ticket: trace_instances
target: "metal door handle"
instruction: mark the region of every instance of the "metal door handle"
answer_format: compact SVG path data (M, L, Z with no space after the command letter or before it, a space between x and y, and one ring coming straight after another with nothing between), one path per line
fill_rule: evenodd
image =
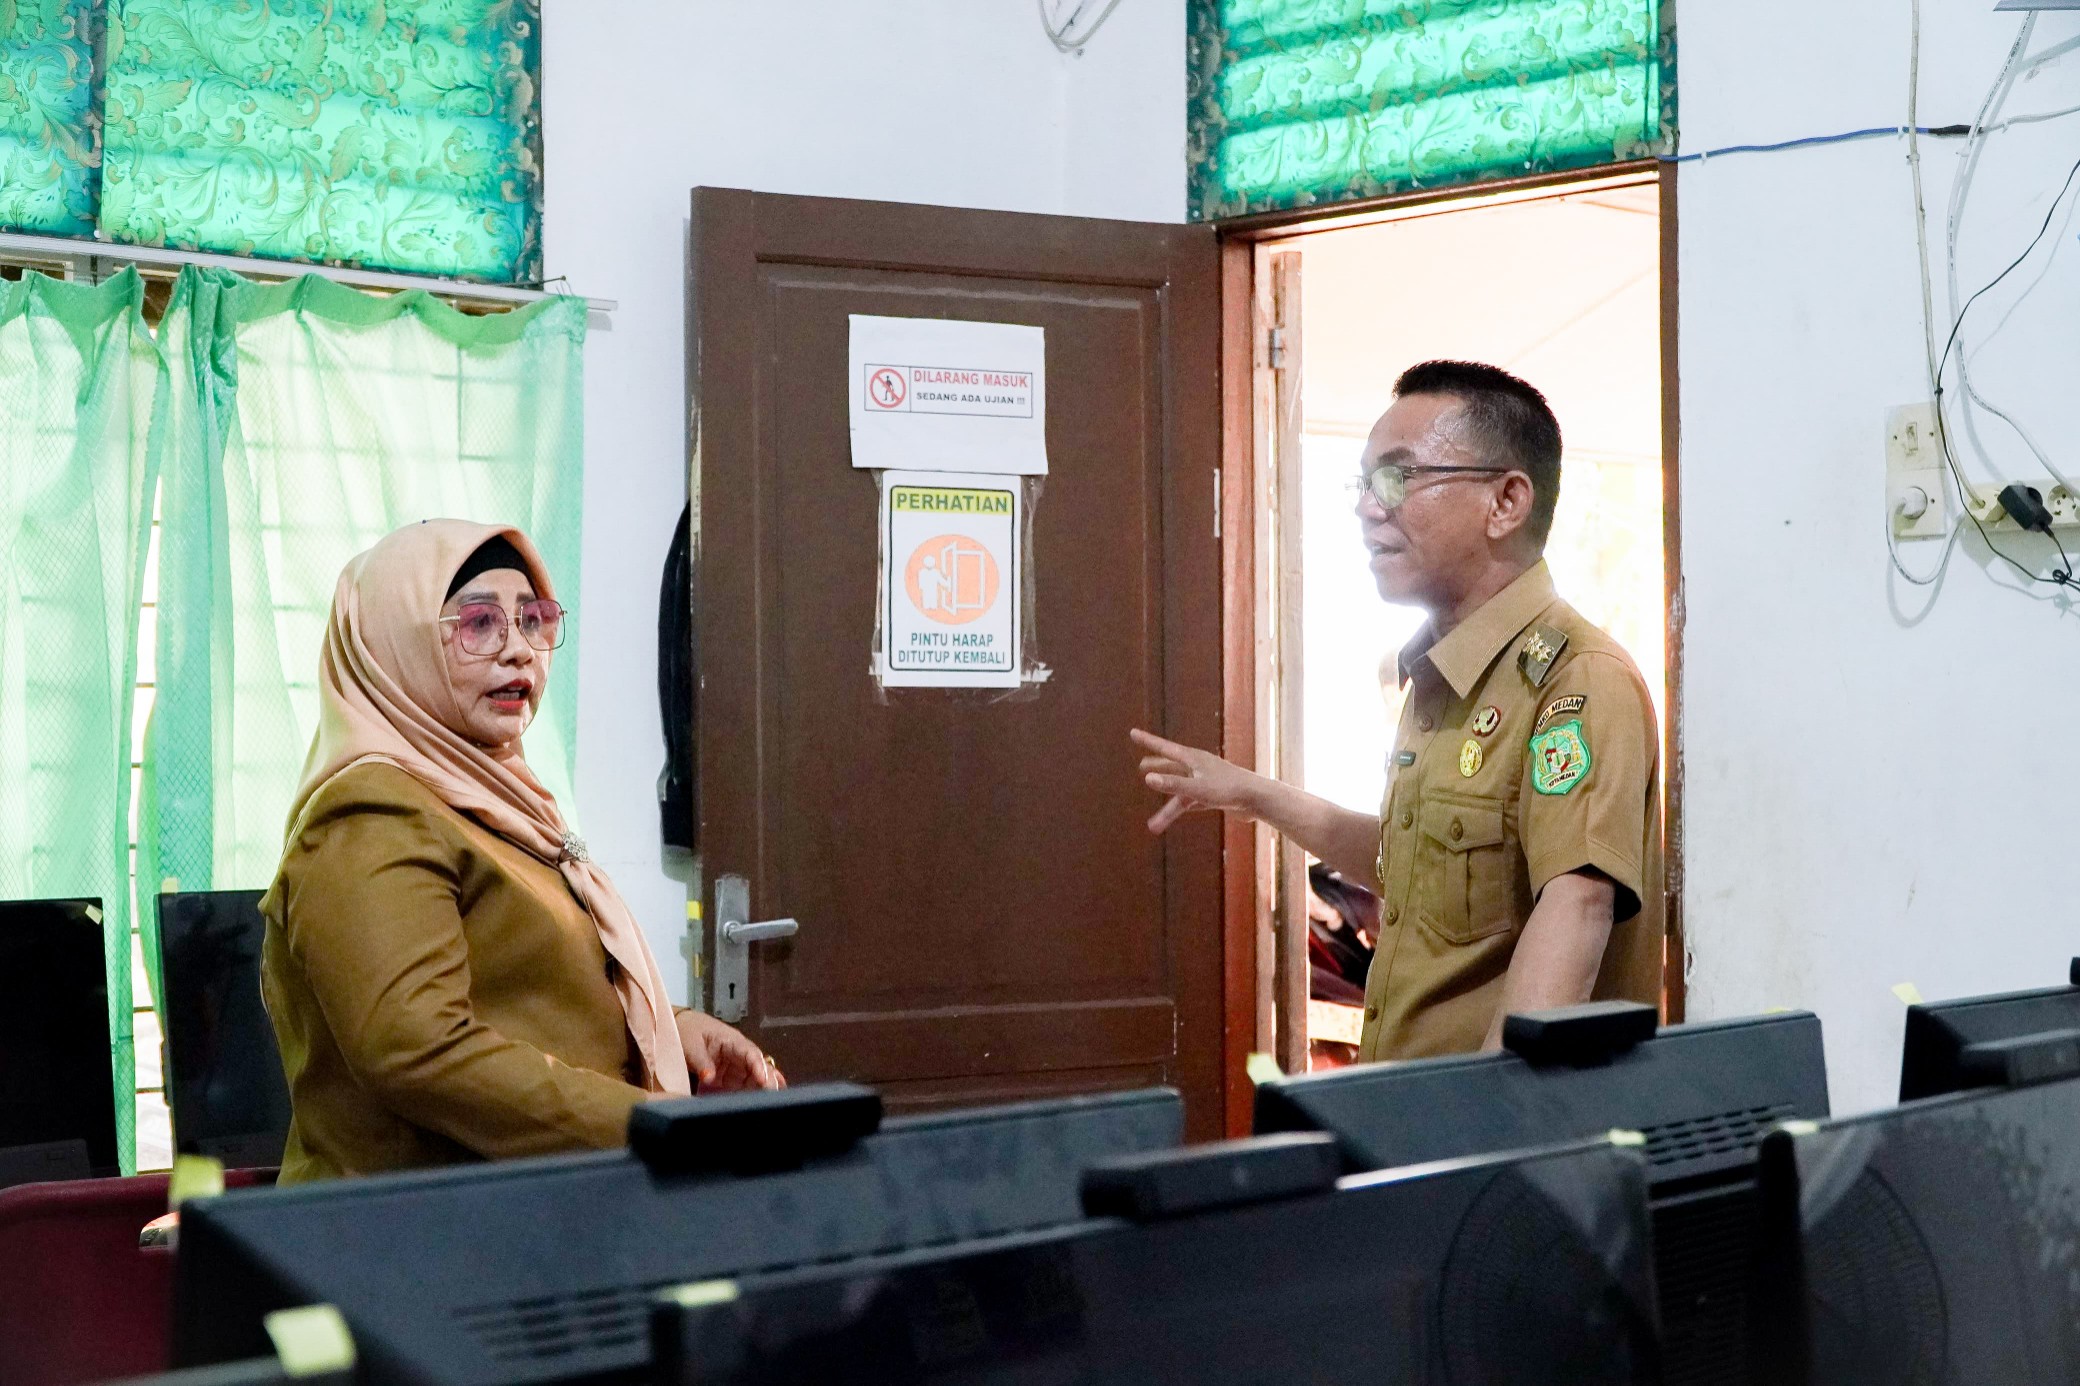
M740 875L725 874L715 882L715 934L712 1012L719 1020L742 1022L749 1015L750 944L791 937L798 932L799 923L790 917L751 923L749 881Z
M724 920L720 926L721 940L727 943L741 945L788 937L798 932L799 924L794 918L785 918L776 920L751 923L734 920Z

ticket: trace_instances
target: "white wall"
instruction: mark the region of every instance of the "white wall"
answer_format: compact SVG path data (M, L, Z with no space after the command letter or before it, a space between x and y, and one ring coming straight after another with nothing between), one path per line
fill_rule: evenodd
M1182 0L1126 0L1081 57L1057 53L1028 0L915 0L873 5L841 0L726 5L720 0L544 0L543 37L547 271L587 296L619 300L609 324L596 319L587 354L587 440L577 815L591 846L640 915L681 1001L686 865L664 859L654 792L663 752L655 698L656 603L662 563L685 494L684 267L688 192L695 185L1174 222L1184 214L1184 28Z
M1687 607L1687 896L1697 1017L1809 1006L1825 1017L1838 1108L1884 1103L1895 1085L1902 980L1933 997L2054 982L2080 944L2065 886L2067 790L2080 768L2066 694L2080 665L2065 604L2022 593L1975 539L1962 544L1934 604L1892 574L1882 537L1882 425L1887 406L1926 398L1908 175L1897 140L1685 164L1681 176L1682 511ZM1022 0L909 0L893 6L802 0L776 28L773 7L682 0L547 0L544 20L549 272L622 305L588 348L588 476L578 808L587 834L645 919L674 979L684 889L659 850L652 786L663 753L654 708L654 603L659 567L683 492L682 294L686 193L695 184L1171 221L1184 208L1183 25L1181 0L1128 0L1083 58L1056 55ZM1679 107L1687 150L1896 123L1904 117L1908 0L1756 0L1683 9ZM2065 227L2052 268L1977 359L1976 380L2059 453L2080 431L2074 335L2080 271ZM1961 283L1980 285L2026 243L2080 145L2077 117L1997 134L1982 165L1962 235ZM2019 19L1928 0L1923 123L1969 121L1997 70ZM2080 57L2066 57L2016 88L2011 113L2080 105ZM1959 142L1926 145L1941 317L1942 219ZM1991 423L1971 469L2036 474L2012 439ZM2034 47L2080 33L2080 19L2047 16ZM1975 322L1983 333L2014 301L2002 293ZM2045 565L2047 547L2013 542L2028 563ZM1938 554L1913 544L1906 561L1925 570Z
M1684 165L1680 178L1683 565L1687 598L1687 911L1693 956L1692 1011L1698 1018L1804 1006L1824 1017L1837 1110L1884 1105L1895 1093L1902 1007L1889 988L1909 980L1931 998L2062 982L2080 936L2065 869L2074 856L2071 790L2080 762L2073 703L2080 631L2066 602L2024 593L1975 537L1961 545L1934 603L1892 573L1883 537L1883 417L1886 406L1928 399L1910 187L1902 140L1889 139ZM1689 151L1896 123L1905 119L1908 0L1748 0L1745 4L1684 4L1680 21L1682 145ZM2052 269L1976 362L1973 381L2044 441L2063 470L2080 470L2080 265L2070 227L2054 228ZM1995 134L1976 179L1960 242L1960 282L1969 294L2023 249L2080 149L2080 117ZM1969 122L1992 83L2021 20L1974 3L1924 2L1922 124ZM1924 142L1939 318L1946 325L1942 220L1962 140ZM2010 114L2080 105L2080 58L2067 57L2015 89ZM2017 476L2042 475L2000 424L1981 428L1994 464ZM1979 342L2016 298L2002 290L1973 311L1966 336ZM2075 16L2046 16L2032 49L2080 34ZM2028 563L2048 572L2049 544L2009 542ZM1939 546L1914 543L1905 558L1919 572L1934 566ZM1985 479L1995 472L1974 455L1967 470Z

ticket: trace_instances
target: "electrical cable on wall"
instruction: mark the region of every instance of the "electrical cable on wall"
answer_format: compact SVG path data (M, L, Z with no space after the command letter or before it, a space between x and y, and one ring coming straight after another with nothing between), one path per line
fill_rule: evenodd
M2007 424L2049 476L2069 494L2076 494L2070 482L2025 427L2009 413L1986 399L1971 380L1969 369L1971 351L1961 334L1963 316L1970 303L1960 308L1957 271L1959 230L1988 132L2029 119L2023 116L1994 127L1988 120L1999 112L2016 83L2046 62L2080 45L2080 39L2066 40L2028 59L2024 58L2037 16L2031 13L2019 29L2007 59L1974 120L1961 173L1952 188L1946 222L1946 272L1948 303L1955 317L1952 336L1956 346L1958 386L1962 392L1963 429L1990 468L1994 462L1978 439L1970 408L1976 406ZM2016 310L2048 273L2053 259L2047 256L2037 278L2018 296L1998 323L1979 340L1982 347L2003 329ZM1941 361L1932 385L1938 405L1938 420L1947 441L1947 419L1942 415L1943 375ZM2026 259L2049 228L2048 220L2022 258ZM2072 219L2074 204L2068 204L2067 221Z
M1047 0L1037 0L1041 23L1050 40L1059 51L1066 54L1077 52L1092 40L1119 7L1121 0L1108 0L1103 9L1081 34L1073 33L1078 20L1095 0L1077 0L1068 18L1058 26L1050 19Z
M2080 202L2065 203L2080 169L2077 161L2030 244L2002 272L1959 305L1956 273L1958 232L1986 137L2019 125L2048 122L2080 114L2080 105L1993 120L2017 82L2051 60L2080 48L2080 37L2068 39L2025 58L2037 15L2026 15L2000 71L1972 123L1931 126L1919 125L1920 2L1912 0L1906 121L1900 124L1661 156L1664 163L1699 163L1732 155L1767 153L1888 137L1905 137L1914 195L1926 375L1934 404L1937 449L1960 507L1990 551L2033 584L2080 589L2069 560L2049 578L2037 573L1998 546L1970 503L1977 494L1966 482L1951 444L1943 381L1953 352L1957 357L1958 390L1964 397L1966 431L1971 432L1970 407L1975 406L2007 424L2049 476L2072 496L2080 495L2035 439L2012 414L1987 400L1971 380L1961 327L1972 306L2027 262L2048 234L2062 203L2069 221ZM1965 138L1964 167L1951 190L1946 219L1946 260L1951 324L1940 353L1936 343L1936 322L1919 142L1921 138ZM1890 514L1885 518L1888 549L1895 571L1917 587L1940 583L1962 531L1962 522L1952 522L1937 566L1927 576L1914 574L1903 562ZM2051 266L2048 257L2043 270L1980 343L1994 337Z
M1919 88L1920 3L1914 0L1910 7L1911 23L1907 133L1914 198L1927 373L1934 406L1935 441L1947 475L1963 512L1989 551L2018 572L2030 584L2079 589L2068 561L2047 579L1998 546L1971 504L1977 493L1967 484L1951 444L1943 381L1953 350L1958 354L1959 383L1967 399L1966 429L1970 432L1969 404L1976 403L2008 424L2060 485L2073 491L2025 429L2007 413L1986 402L1969 381L1965 351L1959 349L1963 323L1974 304L2026 262L2042 242L2080 171L2080 160L2070 170L2035 237L2001 273L1958 306L1956 294L1957 233L1986 135L1995 129L2080 112L2080 108L2013 118L1997 126L1989 124L2017 79L2078 44L2069 41L2025 61L2023 56L2035 25L2034 13L2026 18L1995 81L1966 133L1965 166L1952 189L1946 221L1946 268L1950 291L1951 325L1940 354L1935 349L1933 295L1918 135L1931 132L1915 124ZM1942 579L1962 526L1953 521L1937 566L1925 579L1910 572L1902 561L1890 514L1886 518L1888 548L1895 571L1914 585L1929 586Z

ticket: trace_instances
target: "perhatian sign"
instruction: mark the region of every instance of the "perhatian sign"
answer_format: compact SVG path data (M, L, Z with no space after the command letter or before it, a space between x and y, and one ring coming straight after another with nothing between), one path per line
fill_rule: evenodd
M983 474L886 472L881 479L882 576L880 596L882 644L878 671L884 684L892 686L1014 687L1020 684L1022 585L1019 558L1021 495L1018 481Z
M1044 329L1012 324L854 315L850 316L850 427L854 467L1023 475L1046 474Z

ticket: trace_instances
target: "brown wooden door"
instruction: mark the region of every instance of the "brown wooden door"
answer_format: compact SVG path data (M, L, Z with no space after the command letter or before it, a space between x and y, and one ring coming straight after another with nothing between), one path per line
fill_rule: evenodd
M894 1107L961 1104L1169 1083L1185 1091L1192 1134L1220 1133L1223 962L1219 825L1198 817L1153 840L1143 826L1156 801L1138 785L1127 729L1138 724L1199 745L1221 745L1221 594L1216 516L1220 413L1219 257L1212 231L1198 228L698 189L693 193L689 367L694 414L701 864L715 921L714 884L732 873L749 881L752 918L797 918L794 938L752 946L746 1026L796 1080L847 1077L880 1085ZM878 696L871 672L878 556L876 476L851 465L848 425L848 314L1036 324L1045 330L1049 472L1032 503L1030 655L1052 673L1029 697L975 689L890 689Z

